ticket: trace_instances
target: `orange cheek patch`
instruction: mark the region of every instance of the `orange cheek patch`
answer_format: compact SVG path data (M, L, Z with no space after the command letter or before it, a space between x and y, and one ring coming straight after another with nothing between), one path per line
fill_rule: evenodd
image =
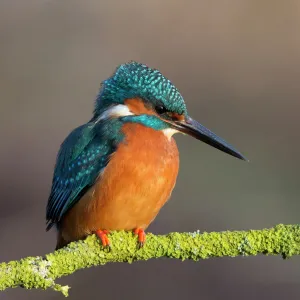
M170 117L174 120L181 121L183 121L185 119L184 115L182 115L175 113L171 113Z
M147 108L142 100L138 98L132 98L134 99L129 99L125 100L125 104L133 114L138 115L144 114L153 115L157 115L156 112L155 112L149 108Z

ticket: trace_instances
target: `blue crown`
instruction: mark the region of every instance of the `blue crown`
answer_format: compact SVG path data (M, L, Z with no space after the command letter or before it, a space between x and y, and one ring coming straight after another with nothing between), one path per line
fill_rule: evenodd
M175 112L179 114L186 114L186 108L184 100L177 88L171 83L171 81L161 74L160 71L151 68L144 64L133 61L119 66L113 75L102 83L102 87L96 101L95 113L100 112L108 106L114 103L124 103L125 99L138 97L151 104L156 105L163 105L169 111Z

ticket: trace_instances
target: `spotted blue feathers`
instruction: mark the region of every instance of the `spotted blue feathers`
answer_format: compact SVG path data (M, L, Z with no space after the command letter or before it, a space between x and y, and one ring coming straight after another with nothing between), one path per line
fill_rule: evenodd
M46 217L48 223L47 230L51 228L54 223L59 223L62 217L82 196L95 182L98 176L108 163L110 156L115 150L115 145L113 140L104 138L103 132L98 130L93 123L88 123L79 127L72 132L70 134L62 144L58 155L53 178L52 187L48 202Z
M183 97L174 85L163 75L158 70L150 68L147 65L136 62L129 62L118 67L113 75L102 83L102 86L99 94L96 100L95 110L95 114L98 115L109 106L113 103L123 104L125 99L138 97L152 105L157 105L162 104L168 110L180 114L187 114L186 107Z

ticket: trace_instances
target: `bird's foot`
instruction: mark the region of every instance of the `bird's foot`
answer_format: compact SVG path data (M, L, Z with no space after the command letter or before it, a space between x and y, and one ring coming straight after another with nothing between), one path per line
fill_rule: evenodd
M107 235L110 232L107 230L98 230L96 231L95 232L95 233L99 239L100 239L102 244L104 248L109 248L110 246L110 242Z
M136 228L134 231L134 234L137 235L138 235L138 244L139 248L142 248L143 247L146 240L146 235L144 230L140 228Z

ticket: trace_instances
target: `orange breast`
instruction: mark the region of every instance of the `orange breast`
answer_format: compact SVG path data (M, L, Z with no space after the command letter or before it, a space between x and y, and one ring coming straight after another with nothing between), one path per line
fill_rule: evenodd
M62 221L61 233L66 241L79 239L94 231L99 229L116 230L130 230L136 228L140 228L145 229L156 216L161 208L169 198L175 184L178 172L179 164L179 158L177 146L173 138L169 139L160 131L157 131L139 124L131 124L124 125L123 130L126 137L112 157L108 165L100 176L97 182L67 214Z

